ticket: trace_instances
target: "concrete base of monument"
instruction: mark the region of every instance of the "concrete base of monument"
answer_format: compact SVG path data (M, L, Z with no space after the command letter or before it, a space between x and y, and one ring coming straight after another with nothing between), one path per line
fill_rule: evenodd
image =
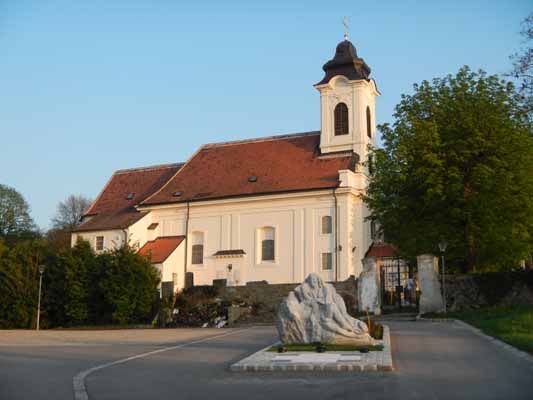
M290 352L280 353L269 351L275 344L269 346L230 366L230 370L234 372L263 372L288 371L392 371L393 367L390 337L390 331L388 326L383 325L383 338L375 344L383 344L383 350L379 351L371 351L367 353L362 353L358 351L328 351L324 353L308 352Z

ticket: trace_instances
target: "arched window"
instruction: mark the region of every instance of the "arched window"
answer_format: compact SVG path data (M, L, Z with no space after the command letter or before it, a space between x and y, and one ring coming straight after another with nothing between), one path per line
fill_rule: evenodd
M334 133L337 137L337 135L345 135L349 133L348 109L347 105L344 103L338 103L334 110Z
M192 264L203 264L204 242L204 236L202 232L194 232L192 235Z
M371 112L369 107L367 105L366 112L366 117L367 131L367 135L370 139L372 136L372 131L371 116Z
M261 255L261 261L275 261L275 229L272 227L263 227L260 231Z
M327 215L329 216L323 216L322 219L322 224L321 222L322 227L321 232L322 230L322 234L331 234L332 232L332 220L331 216Z

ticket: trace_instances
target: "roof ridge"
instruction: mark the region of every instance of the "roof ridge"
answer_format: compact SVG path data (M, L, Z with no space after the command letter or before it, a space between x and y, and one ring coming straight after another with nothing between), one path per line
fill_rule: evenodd
M143 171L156 170L169 168L182 166L185 163L181 162L176 162L178 163L173 163L161 164L143 167L138 167L123 169L116 170L114 173L116 174L121 173L136 172Z
M306 136L310 136L320 134L320 131L308 131L306 132L295 133L289 134L275 135L255 138L247 139L243 139L231 141L217 142L204 144L201 148L203 149L222 146L231 145L250 143L268 141L281 140L289 138L301 137Z
M194 159L194 157L205 147L201 146L184 162L182 164L178 169L160 188L136 205L136 207L141 206L146 203L149 199L155 196L160 192L169 184L173 181L176 176L185 168L190 161Z

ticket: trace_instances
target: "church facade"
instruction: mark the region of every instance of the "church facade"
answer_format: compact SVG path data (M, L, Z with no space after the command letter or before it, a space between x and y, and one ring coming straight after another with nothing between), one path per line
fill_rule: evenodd
M195 285L210 284L216 279L227 279L228 284L243 285L252 281L266 281L270 283L302 282L310 272L318 273L325 281L345 280L351 275L358 276L362 270L362 260L372 244L372 226L367 219L369 212L362 200L368 181L368 146L375 143L375 99L379 94L368 67L350 41L344 40L337 47L334 57L323 66L325 77L314 86L320 94L321 131L203 145L184 163L180 163L116 171L83 217L79 226L72 234L72 244L81 238L89 241L97 253L128 243L140 249L160 271L163 282L173 282L174 289L184 288L186 273L192 273Z

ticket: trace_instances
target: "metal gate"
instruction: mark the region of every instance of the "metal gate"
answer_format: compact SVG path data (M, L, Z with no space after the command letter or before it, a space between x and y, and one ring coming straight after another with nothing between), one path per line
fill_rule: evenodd
M416 279L413 269L403 260L398 258L394 259L383 260L380 264L381 282L382 304L383 308L391 309L406 307L416 307Z

